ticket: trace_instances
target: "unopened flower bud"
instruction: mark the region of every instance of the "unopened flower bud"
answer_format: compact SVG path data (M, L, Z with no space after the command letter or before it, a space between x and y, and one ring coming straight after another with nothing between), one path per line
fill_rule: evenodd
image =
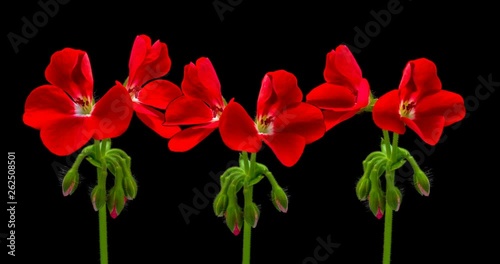
M361 201L365 201L370 191L371 183L369 178L367 177L361 177L357 183L356 186L356 194L359 200Z
M112 218L117 218L123 209L125 205L126 199L123 188L120 186L115 186L110 189L107 202L108 209Z
M383 217L385 209L385 199L383 194L380 190L373 188L370 192L368 199L369 203L369 207L372 212L377 218L377 219L381 219Z
M243 214L241 208L238 204L234 203L230 203L227 208L225 215L226 224L233 234L237 236L240 233L242 225L243 219Z
M246 224L248 224L255 228L259 219L260 213L260 211L258 207L254 202L250 203L244 207L244 217Z
M125 176L123 179L124 193L128 200L134 200L137 194L137 189L138 189L136 181L134 177L130 175L129 176Z
M76 189L77 189L79 182L79 175L77 170L72 168L66 173L66 174L63 179L62 186L63 195L66 196L73 194Z
M416 189L420 194L425 196L429 196L430 192L430 184L429 180L427 176L423 171L419 169L420 170L416 170L413 176L414 185Z
M272 202L278 211L285 213L287 212L288 208L288 197L284 190L279 186L273 186L271 193L271 196Z
M94 210L97 211L101 209L106 203L106 191L105 187L100 185L96 185L93 189L91 193L91 199Z
M222 192L220 192L215 198L213 204L213 208L214 212L217 217L222 217L224 214L228 205L228 198L226 194Z
M398 211L400 207L402 199L402 195L400 189L394 186L392 186L388 188L386 192L386 199L387 203L394 211Z

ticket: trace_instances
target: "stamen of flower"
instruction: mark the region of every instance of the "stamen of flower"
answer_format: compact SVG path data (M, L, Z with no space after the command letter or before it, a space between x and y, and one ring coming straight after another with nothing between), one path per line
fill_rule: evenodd
M74 100L75 104L75 110L76 114L81 115L90 115L93 109L93 107L94 102L90 99L85 97L83 98L78 98Z
M213 116L212 121L218 121L223 111L223 107L218 106L214 106L211 108Z
M137 86L135 86L133 87L128 89L128 91L131 97L132 101L137 102L139 102L138 98L138 94L141 88Z
M273 130L273 125L274 117L272 116L263 116L257 119L257 129L259 133L266 134L272 134Z
M399 112L401 117L405 117L410 119L414 119L415 117L415 109L416 103L412 101L403 101L405 102L401 102Z

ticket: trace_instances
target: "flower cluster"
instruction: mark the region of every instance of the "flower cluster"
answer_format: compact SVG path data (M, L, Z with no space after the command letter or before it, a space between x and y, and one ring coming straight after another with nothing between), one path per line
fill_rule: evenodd
M388 210L399 210L403 195L394 180L396 170L408 161L413 168L415 189L427 197L430 192L429 180L408 151L398 145L398 136L405 134L407 127L429 145L437 145L445 127L462 120L465 115L464 101L460 95L443 89L434 63L425 57L407 61L398 87L389 91L378 98L374 97L368 80L364 78L360 67L347 46L341 45L327 53L323 76L324 80L304 95L294 74L282 68L263 73L254 116L250 116L236 98L225 99L222 95L222 85L210 58L202 57L185 65L183 79L179 86L163 78L170 71L171 62L167 45L159 41L153 42L147 35L138 35L133 43L128 66L128 77L122 82L116 81L102 97L96 99L89 55L83 50L65 48L53 54L45 72L47 83L36 88L27 97L23 119L25 124L40 131L41 142L55 155L68 155L82 149L75 162L62 181L64 196L72 194L79 184L78 168L84 158L98 169L98 182L91 192L92 205L97 212L106 205L112 217L116 219L128 201L134 199L137 193L137 184L131 172L131 158L122 150L111 147L111 139L119 136L127 130L134 112L141 121L158 135L168 140L168 149L173 152L186 152L195 147L216 130L226 147L239 153L239 165L227 169L220 179L221 190L214 200L213 208L216 215L224 218L229 229L237 236L244 227L256 227L260 214L259 205L252 200L253 187L263 179L267 179L272 187L271 201L279 212L288 212L288 197L266 165L256 161L256 155L266 144L280 163L290 168L298 162L306 146L319 140L329 131L344 121L361 113L371 113L374 123L383 133L380 150L370 153L363 162L363 175L356 184L356 193L359 200L366 201L373 214L380 220ZM106 177L109 172L114 176L115 184L110 190L106 190ZM239 204L238 191L243 191L244 205ZM85 146L93 138L94 144Z

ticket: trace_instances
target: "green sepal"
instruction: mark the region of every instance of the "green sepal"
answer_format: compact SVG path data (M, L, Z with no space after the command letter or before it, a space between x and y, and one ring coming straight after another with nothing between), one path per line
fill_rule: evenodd
M254 228L257 226L258 221L260 217L260 210L257 205L253 202L246 205L245 205L243 213L244 213L244 216L245 222Z

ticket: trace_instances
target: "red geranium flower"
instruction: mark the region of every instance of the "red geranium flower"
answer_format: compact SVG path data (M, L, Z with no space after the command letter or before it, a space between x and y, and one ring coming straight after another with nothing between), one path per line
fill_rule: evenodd
M413 130L425 142L431 145L435 145L439 140L442 134L444 127L448 126L463 119L465 115L464 99L458 94L446 90L442 90L442 86L437 74L437 70L435 64L431 61L424 58L413 60L408 62L404 70L401 82L398 89L393 90L381 96L375 104L373 110L373 118L376 125L381 129L391 131L398 134L404 134L406 125Z
M97 103L93 94L93 79L90 62L87 53L76 49L66 48L54 53L45 72L45 77L50 84L39 86L30 93L25 103L25 111L23 115L24 124L39 130L42 142L52 153L62 156L71 154L83 146L92 138L99 140L116 137L125 132L129 125L132 115L132 103L123 86L118 83L107 92Z
M219 125L219 119L223 112L226 104L222 96L220 83L214 68L211 62L208 58L202 57L197 60L195 65L193 62L185 66L184 71L184 77L181 86L183 95L177 98L171 102L165 112L165 125L185 125L189 127L174 135L169 141L168 147L172 151L181 152L188 151L217 129Z
M138 118L146 125L162 137L169 138L181 129L177 126L163 126L164 114L161 110L165 110L167 106L172 100L181 95L180 87L167 80L157 79L169 73L171 62L168 52L167 44L157 41L151 45L151 39L145 35L140 35L136 37L133 45L129 62L129 76L125 84L125 86L131 97L133 102L133 108Z
M256 121L254 122L241 105L233 100L227 105L220 119L219 129L223 141L230 149L255 153L260 150L263 141L270 147L282 164L289 167L293 166L299 159L302 154L306 144L312 143L322 137L326 131L322 113L320 109L302 101L303 95L293 74L283 70L266 73L263 79L258 99Z
M362 77L362 72L354 57L346 45L340 45L334 50L330 51L327 55L325 68L323 73L325 82L316 87L309 92L306 97L306 102L314 105L323 110L326 129L329 130L333 127L341 122L350 118L360 111L360 110L368 105L370 94L370 89L368 81Z

